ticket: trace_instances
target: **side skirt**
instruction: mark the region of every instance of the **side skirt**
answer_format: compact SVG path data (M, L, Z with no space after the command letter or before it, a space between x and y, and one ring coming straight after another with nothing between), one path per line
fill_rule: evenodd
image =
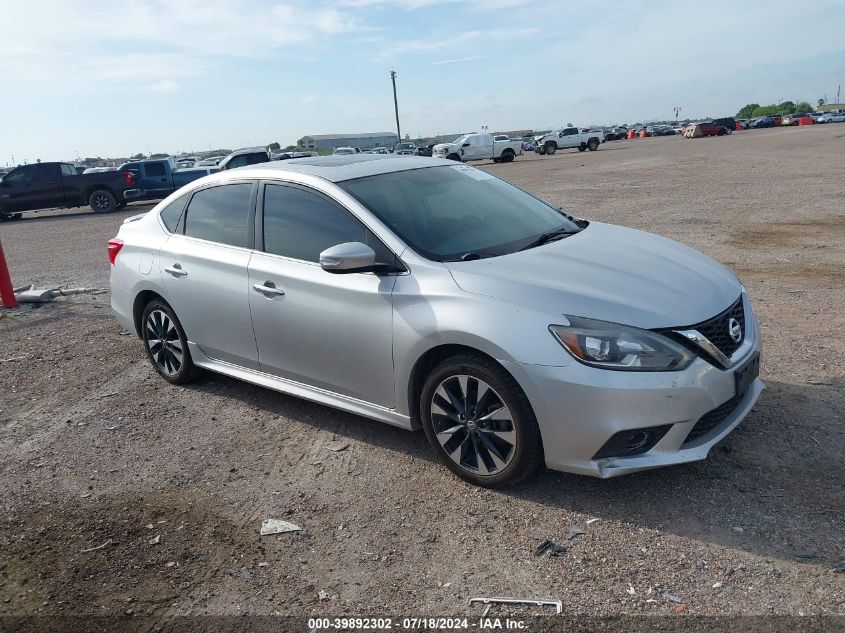
M196 344L189 342L188 345L194 364L205 369L276 391L322 404L408 430L414 429L409 416L400 414L395 410L276 376L211 358L204 353Z

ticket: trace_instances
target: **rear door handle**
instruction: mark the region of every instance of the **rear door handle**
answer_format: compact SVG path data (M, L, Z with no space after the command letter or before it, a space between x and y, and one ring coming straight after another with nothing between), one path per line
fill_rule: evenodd
M263 284L254 284L252 288L256 291L266 295L281 296L286 293L282 290L274 286L276 285L268 281Z
M164 267L164 271L176 277L182 277L188 275L187 271L182 270L181 265L177 263L170 267Z

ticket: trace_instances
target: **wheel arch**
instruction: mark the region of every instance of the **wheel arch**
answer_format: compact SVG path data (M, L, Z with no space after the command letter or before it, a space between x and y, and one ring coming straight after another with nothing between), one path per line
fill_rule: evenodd
M141 320L143 316L143 311L147 304L156 299L167 302L158 292L149 289L145 289L136 294L133 303L132 316L136 335L141 339Z
M92 194L97 191L103 191L107 192L113 196L117 202L118 201L118 197L114 190L110 186L104 185L92 185L85 189L84 194L84 199L86 204Z
M408 378L406 389L406 393L409 415L411 420L412 428L420 429L420 407L419 396L426 378L437 365L447 358L463 354L474 354L482 356L499 366L512 377L515 382L522 388L515 376L501 363L491 355L474 346L458 343L442 343L427 349L415 362Z

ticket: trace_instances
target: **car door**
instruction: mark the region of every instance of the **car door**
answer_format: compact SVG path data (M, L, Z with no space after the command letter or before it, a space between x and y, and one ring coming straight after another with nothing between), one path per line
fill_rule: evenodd
M395 257L352 213L327 196L315 190L294 184L267 181L259 192L256 228L256 250L249 264L249 299L261 370L297 382L387 407L395 406L392 334L392 293L396 276L369 273L331 274L319 266L319 252L337 244L357 241L369 244L377 252L377 261L394 261Z
M492 137L485 135L476 135L470 138L472 154L472 158L476 160L481 159L490 159L493 155Z
M40 192L39 175L39 164L31 164L17 167L3 177L2 186L0 190L0 202L6 211L20 211L29 210L37 207L36 201Z
M168 174L168 171L163 161L153 161L141 163L142 177L142 181L141 188L145 190L148 197L152 198L159 197L163 198L168 196L174 189L172 181Z
M192 194L174 232L160 251L159 263L168 301L182 324L189 341L197 345L204 354L214 359L254 369L258 369L258 358L249 310L248 281L248 266L253 238L253 218L257 181L237 181L220 185L212 185L199 189Z
M580 139L578 135L578 129L573 127L563 129L560 145L561 147L568 148L576 147L580 145Z

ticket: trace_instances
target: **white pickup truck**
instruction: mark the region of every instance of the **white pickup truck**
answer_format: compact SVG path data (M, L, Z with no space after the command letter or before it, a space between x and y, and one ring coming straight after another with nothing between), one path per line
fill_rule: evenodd
M604 133L600 131L582 131L571 125L535 139L535 152L542 155L548 154L552 155L559 149L565 149L576 148L580 151L590 150L595 151L604 140Z
M435 144L432 150L432 157L445 158L462 162L476 160L491 159L495 162L512 162L517 155L522 155L522 143L518 141L494 141L490 134L469 133L462 136L450 143Z

